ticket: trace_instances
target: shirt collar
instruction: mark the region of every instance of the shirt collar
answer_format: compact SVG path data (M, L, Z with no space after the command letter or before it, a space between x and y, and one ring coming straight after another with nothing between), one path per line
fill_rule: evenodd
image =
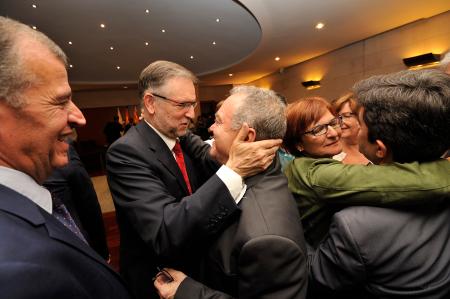
M176 139L172 139L166 136L159 131L146 120L144 121L158 134L170 150L172 151L176 143Z
M0 166L0 184L4 185L9 188L17 192L26 197L32 201L40 207L45 210L50 214L52 214L52 201L50 192L42 186L36 183L34 179L28 175L24 173L14 169Z

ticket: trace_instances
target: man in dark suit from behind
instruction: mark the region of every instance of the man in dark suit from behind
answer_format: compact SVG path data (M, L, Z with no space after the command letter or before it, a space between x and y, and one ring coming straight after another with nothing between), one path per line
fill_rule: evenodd
M195 87L196 78L189 70L177 64L167 61L157 61L152 63L143 70L140 76L138 87L144 110L144 118L121 138L111 145L107 153L106 161L109 185L116 209L116 214L121 236L120 253L120 271L138 299L158 298L156 290L147 284L158 273L157 267L170 266L178 268L196 276L199 261L211 237L228 225L240 213L235 201L244 187L242 178L260 171L269 165L281 140L267 140L256 143L250 143L237 140L234 144L234 153L222 167L209 156L209 145L188 131L189 126L194 118L197 103ZM185 164L182 168L178 163Z
M72 101L66 70L67 58L60 48L45 35L23 24L4 17L0 17L0 219L0 297L9 299L38 298L131 298L120 277L107 265L103 259L53 215L55 211L50 193L41 185L52 172L54 168L65 166L68 162L68 145L65 141L72 133L72 127L85 125L85 120L82 113Z
M52 194L52 196L58 196L67 208L72 217L89 245L101 256L108 262L110 259L109 250L107 245L106 236L102 213L92 181L77 153L72 140L68 140L69 146L68 156L69 162L66 166L55 169L51 175L43 184Z
M271 298L283 299L305 298L307 286L306 251L303 232L293 197L287 186L287 179L281 172L280 162L276 159L268 169L245 180L246 190L239 199L240 216L213 241L202 261L201 275L197 281L174 269L166 269L154 280L161 297L165 299L174 298L184 299L197 298ZM273 138L281 138L286 131L285 105L273 91L251 86L239 86L232 89L231 96L226 99L216 115L215 122L210 128L214 137L211 153L218 161L227 161L231 144L243 123L247 122L250 128L246 138L249 142ZM166 280L171 276L175 279L171 283Z
M377 298L450 298L450 162L440 158L443 152L450 147L450 77L439 70L416 70L371 77L358 83L353 87L360 106L358 116L361 127L359 135L360 151L376 165L370 166L384 175L391 185L378 186L377 181L373 181L371 193L383 200L397 190L398 180L406 183L408 201L417 203L391 209L365 206L347 208L335 214L328 235L315 252L310 263L310 286L315 298L362 298L360 294L355 294L354 290L363 289L365 295ZM319 187L322 179L318 176L331 178L336 169L326 161L308 171L317 173L315 182ZM329 197L343 193L342 184L327 192ZM430 169L425 178L420 179L422 167ZM382 168L397 168L399 172L390 174ZM357 180L348 180L353 181L353 190L361 190ZM359 179L367 185L371 178L363 175ZM431 189L427 180L431 180L438 187ZM423 200L429 194L437 194L434 198ZM343 169L340 176L347 174ZM347 189L352 183L345 183Z

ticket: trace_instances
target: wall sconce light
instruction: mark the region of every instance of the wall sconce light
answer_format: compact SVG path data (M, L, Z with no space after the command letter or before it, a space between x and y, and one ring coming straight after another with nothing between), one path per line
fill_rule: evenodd
M312 80L303 82L302 81L302 85L308 90L310 90L320 88L320 81L317 81Z
M440 54L439 54L428 53L420 55L403 59L403 63L411 70L425 68L434 66L438 64L439 64L440 58Z

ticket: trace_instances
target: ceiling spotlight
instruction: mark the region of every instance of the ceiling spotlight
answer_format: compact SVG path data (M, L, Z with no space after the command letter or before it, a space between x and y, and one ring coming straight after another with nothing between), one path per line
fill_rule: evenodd
M147 10L146 8L145 13L149 14L150 10L148 8Z
M70 41L67 43L70 45L74 44Z
M116 66L116 69L119 70L120 70L120 66Z
M216 18L216 22L220 22L220 19L218 18Z
M106 27L105 24L101 23L103 24L100 24L101 29L102 28L105 28Z
M149 42L145 42L145 46L148 46L149 44Z
M111 45L109 49L111 50L114 50L114 47L112 46Z
M36 4L32 4L33 9L34 8L37 8L37 5Z
M32 29L37 30L37 27L36 26L32 26Z
M71 64L68 65L70 66L68 67L73 68L73 65Z
M166 32L165 29L162 29L161 32L164 33Z
M320 88L320 81L317 81L312 80L303 82L302 81L302 85L308 90L310 90Z
M233 73L229 73L228 76L231 77L233 76Z
M274 59L275 61L279 61L280 59L280 57L275 57Z
M319 23L316 24L315 28L320 30L321 29L325 26L324 23L319 22Z
M191 54L190 59L194 59L194 55L193 57Z
M214 41L211 43L214 45L216 45L216 42Z

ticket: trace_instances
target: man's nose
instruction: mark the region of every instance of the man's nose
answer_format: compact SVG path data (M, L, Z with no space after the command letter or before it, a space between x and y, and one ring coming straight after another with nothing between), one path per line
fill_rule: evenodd
M86 120L83 114L77 106L71 101L70 100L70 104L68 108L68 121L72 128L73 127L80 127L85 125L86 124Z

